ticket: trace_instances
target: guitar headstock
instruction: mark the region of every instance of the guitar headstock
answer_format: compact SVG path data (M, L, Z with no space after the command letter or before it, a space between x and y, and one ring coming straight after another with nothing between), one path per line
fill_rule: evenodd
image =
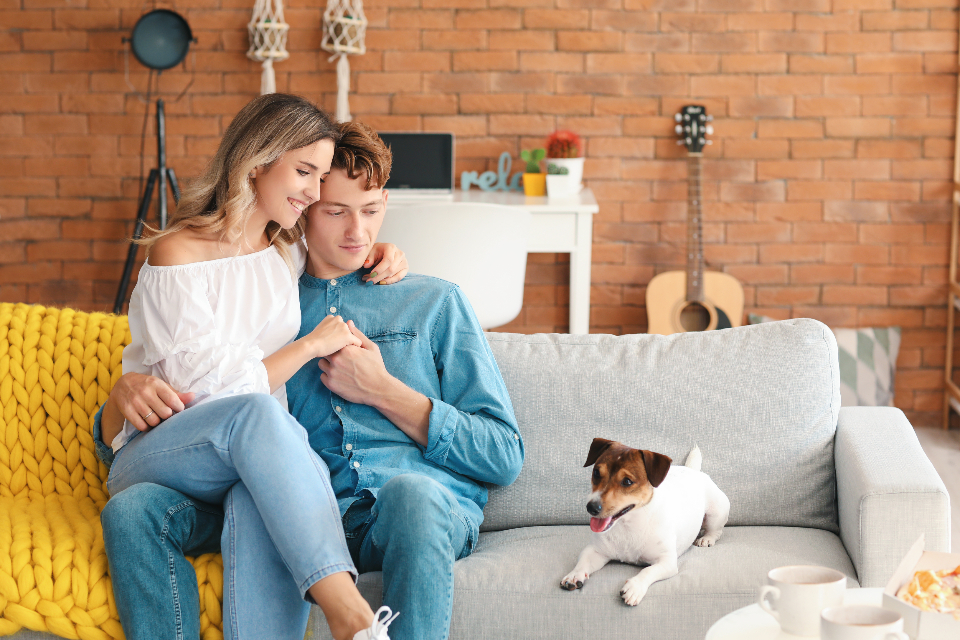
M713 134L713 127L707 123L712 121L713 117L706 114L705 106L698 105L685 105L675 116L676 124L675 131L679 137L677 145L685 145L689 153L701 153L704 146L712 143L706 136Z

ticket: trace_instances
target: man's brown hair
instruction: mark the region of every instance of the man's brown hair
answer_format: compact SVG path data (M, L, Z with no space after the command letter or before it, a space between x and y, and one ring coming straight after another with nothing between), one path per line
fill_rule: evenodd
M386 183L390 174L392 163L392 152L373 129L359 122L346 122L339 125L340 139L337 144L332 162L332 169L343 169L350 179L366 178L364 190L382 188Z

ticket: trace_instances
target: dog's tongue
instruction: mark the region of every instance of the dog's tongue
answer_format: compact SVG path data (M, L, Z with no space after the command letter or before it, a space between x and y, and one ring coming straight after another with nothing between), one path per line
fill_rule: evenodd
M590 527L593 532L602 532L606 530L609 524L613 517L601 518L591 517L590 522Z

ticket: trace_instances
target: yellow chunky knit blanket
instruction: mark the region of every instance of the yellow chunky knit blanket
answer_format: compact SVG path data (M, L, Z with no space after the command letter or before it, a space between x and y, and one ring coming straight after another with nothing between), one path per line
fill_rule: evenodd
M95 455L91 430L93 417L121 374L122 349L131 339L126 317L22 304L0 303L0 636L14 634L22 628L49 632L68 639L99 640L124 637L116 610L105 553L99 515L108 498L105 486L108 471ZM222 564L219 554L208 554L193 560L200 590L201 632L204 640L222 639Z

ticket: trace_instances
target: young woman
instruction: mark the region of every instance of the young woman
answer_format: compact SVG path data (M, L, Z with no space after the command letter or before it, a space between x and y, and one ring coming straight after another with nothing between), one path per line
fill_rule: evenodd
M259 619L272 613L258 611L256 597L243 598L242 582L257 580L257 548L274 543L289 571L293 593L321 605L336 640L386 640L387 620L376 617L353 583L357 573L347 548L327 468L309 446L305 431L287 412L284 382L306 362L360 342L333 309L314 331L293 342L301 324L296 277L304 262L301 214L318 196L319 187L329 170L338 131L327 115L307 101L292 95L272 94L252 100L232 121L207 172L186 192L168 228L145 241L149 252L131 299L129 314L132 342L123 352L123 369L156 376L181 393L187 408L175 415L161 399L142 410L143 425L124 421L113 398L105 405L101 420L103 440L116 454L106 486L113 495L140 483L156 483L224 508L224 634L226 638L260 637ZM405 261L395 247L387 246L377 270L394 265L373 282L393 273L396 280L405 273ZM108 557L123 556L123 543L108 544ZM290 619L290 632L302 634L306 620ZM131 637L150 630L126 630ZM105 540L112 539L105 520Z

